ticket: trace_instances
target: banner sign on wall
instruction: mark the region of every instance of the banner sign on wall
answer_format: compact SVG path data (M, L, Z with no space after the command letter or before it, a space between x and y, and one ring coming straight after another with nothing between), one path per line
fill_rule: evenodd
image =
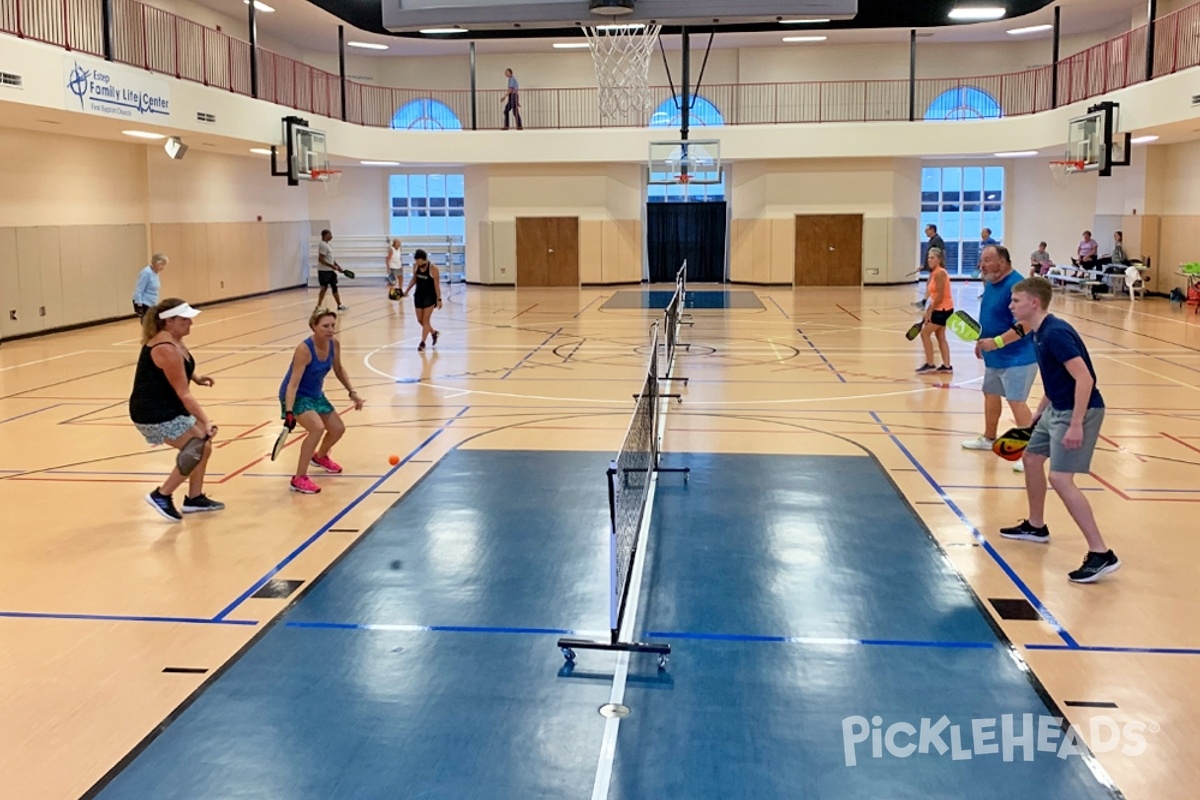
M144 72L103 61L95 61L70 55L64 57L63 68L66 108L107 116L161 123L170 119L170 88L167 82L156 78Z

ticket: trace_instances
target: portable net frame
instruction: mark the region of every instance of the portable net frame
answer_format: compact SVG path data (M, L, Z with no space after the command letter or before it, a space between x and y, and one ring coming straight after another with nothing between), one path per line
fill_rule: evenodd
M566 637L558 639L558 645L568 662L573 662L577 649L653 653L659 656L659 668L664 667L671 649L669 644L639 641L633 636L626 619L636 559L642 554L644 529L648 535L652 480L656 472L683 472L686 482L689 467L660 467L661 400L680 399L680 395L663 393L660 389L660 348L665 350L659 323L655 322L651 329L648 359L641 389L634 397L635 407L621 447L606 473L609 505L610 585L610 637L606 640L591 640ZM678 324L668 316L666 324Z
M651 108L652 100L648 83L651 55L663 26L656 23L636 23L585 27L584 31L593 59L599 90L599 107L602 118L606 120L628 121L630 117L641 118L648 114Z

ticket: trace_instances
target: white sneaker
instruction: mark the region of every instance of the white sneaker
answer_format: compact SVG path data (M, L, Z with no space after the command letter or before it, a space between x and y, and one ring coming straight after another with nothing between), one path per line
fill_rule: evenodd
M1025 469L1022 461L1019 460L1013 463L1012 469L1014 473L1024 473Z
M966 440L962 442L962 448L970 450L991 450L994 442L994 440L981 435L971 440Z

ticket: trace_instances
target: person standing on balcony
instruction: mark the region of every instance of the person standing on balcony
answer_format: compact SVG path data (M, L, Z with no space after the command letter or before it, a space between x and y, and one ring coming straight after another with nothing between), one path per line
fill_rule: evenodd
M504 130L510 130L509 114L512 113L515 119L517 129L522 130L523 126L520 114L519 89L519 84L511 68L504 71L507 79L507 87L504 99Z

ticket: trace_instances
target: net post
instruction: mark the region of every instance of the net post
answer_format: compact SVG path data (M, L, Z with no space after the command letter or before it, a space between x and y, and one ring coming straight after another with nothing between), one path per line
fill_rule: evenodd
M620 596L620 588L618 578L618 549L619 545L617 529L616 492L615 481L618 473L617 462L612 460L607 471L607 477L610 517L610 627L611 635L610 642L615 645L619 640L619 634L620 622L619 618Z

